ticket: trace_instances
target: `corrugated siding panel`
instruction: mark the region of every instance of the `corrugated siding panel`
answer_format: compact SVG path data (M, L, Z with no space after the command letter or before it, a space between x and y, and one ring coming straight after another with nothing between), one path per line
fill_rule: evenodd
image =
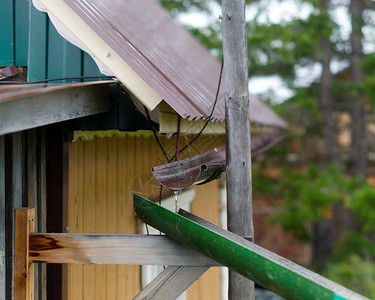
M49 20L47 14L37 11L30 0L30 8L29 37L28 70L28 81L32 81L47 78L46 58L47 56L47 34Z
M98 68L96 64L90 55L85 52L82 51L82 68L82 76L102 76L102 75Z
M165 162L164 156L153 138L134 137L128 136L124 138L96 138L92 141L84 142L79 140L70 144L68 223L72 233L82 233L133 234L137 233L136 220L132 205L132 191L145 195L158 195L159 187L152 177L151 167ZM68 265L68 299L112 299L132 299L140 290L140 268L136 266L120 266ZM199 187L196 199L194 200L193 211L218 224L219 217L218 198L219 200L217 181L208 185ZM202 282L197 284L189 294L189 300L198 299L219 299L217 298L199 298L206 286L216 291L209 294L216 296L219 292L219 279L218 270L213 270L203 277ZM205 136L187 152L185 156L193 155L200 151L204 151L223 144L224 138ZM175 137L170 139L160 138L169 155L175 151ZM187 142L183 138L182 145Z
M7 66L13 64L20 66L27 66L28 56L28 40L29 18L29 1L23 0L2 0L0 4L0 66Z
M0 6L0 62L0 66L7 66L12 64L14 60L13 43L13 39L14 31L13 26L14 22L13 7L13 1L7 0L2 0Z
M14 0L14 46L15 60L14 64L17 66L27 66L28 44L28 39L29 17L29 8L28 6L29 2L24 0Z
M47 15L36 10L31 1L21 0L0 0L0 67L14 64L17 66L23 66L28 67L28 81L39 80L49 78L71 77L80 76L100 76L101 74L98 68L90 56L68 42L59 35L50 21Z

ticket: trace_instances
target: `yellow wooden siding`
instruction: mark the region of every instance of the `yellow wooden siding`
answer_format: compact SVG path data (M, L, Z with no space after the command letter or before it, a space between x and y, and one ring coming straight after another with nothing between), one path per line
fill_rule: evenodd
M165 158L154 139L141 137L128 136L121 138L96 138L91 141L84 142L80 140L70 143L69 156L69 187L68 224L71 233L82 233L133 234L137 233L136 220L132 205L132 192L136 192L145 196L157 198L159 192L159 188L151 173L151 167L157 165L165 163ZM140 291L140 266L135 266L69 265L67 271L68 292L68 300L89 299L130 299ZM209 212L216 224L219 218L218 197L217 184L212 183L208 185L200 187L192 209L203 217ZM207 287L210 292L212 283L218 291L218 269L204 276L210 279L201 279L208 283L198 283L196 287L190 288L196 292L189 293L189 300L198 299L219 299L213 292L207 297L202 298L197 296ZM181 157L190 156L223 144L223 138L207 136L203 138ZM170 157L175 150L175 138L168 139L163 137L161 140ZM181 142L182 146L189 140L184 138Z

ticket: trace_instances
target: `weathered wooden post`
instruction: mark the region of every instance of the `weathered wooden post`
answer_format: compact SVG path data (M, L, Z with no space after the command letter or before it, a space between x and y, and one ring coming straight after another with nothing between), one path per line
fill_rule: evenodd
M227 182L227 202L228 230L242 236L253 236L252 205L251 153L249 97L248 86L248 67L245 10L245 0L222 0L223 44L224 66L225 97L226 109L226 135L227 141L226 158L227 174L226 178ZM229 299L252 299L254 296L254 283L232 271L229 271Z

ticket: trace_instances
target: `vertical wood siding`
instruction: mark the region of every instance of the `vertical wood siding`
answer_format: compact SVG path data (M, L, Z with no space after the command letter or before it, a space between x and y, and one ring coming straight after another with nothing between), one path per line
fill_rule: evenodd
M149 197L158 195L159 187L152 177L151 167L165 162L164 156L153 138L129 136L123 138L96 138L91 141L83 142L79 140L70 144L69 165L69 192L68 221L71 233L84 233L133 234L137 233L136 218L133 211L132 202L132 192L136 192ZM131 299L141 290L140 266L106 266L84 265L68 265L68 299L72 300L79 299ZM219 198L217 181L208 185L199 187L197 195L193 205L193 210L215 223L219 223ZM189 294L188 299L219 299L219 274L217 269L204 276L201 283L197 283ZM184 156L191 156L200 151L223 144L223 139L208 137L203 139ZM175 138L161 140L170 157L175 147ZM201 298L202 293L211 295Z
M6 283L6 270L5 263L6 265L5 257L5 253L6 248L5 246L6 236L5 227L6 229L5 214L5 208L6 210L5 201L5 195L6 191L5 180L5 137L0 135L0 299L5 299Z
M46 159L45 142L45 133L44 129L34 129L5 136L0 136L0 299L10 300L14 299L14 247L15 243L14 236L15 229L14 212L15 208L27 207L31 207L35 208L37 225L35 230L46 231L45 206L45 201L46 197L45 186L46 173L45 166ZM34 290L35 299L41 300L45 300L45 267L38 264L35 268L35 278L37 283Z

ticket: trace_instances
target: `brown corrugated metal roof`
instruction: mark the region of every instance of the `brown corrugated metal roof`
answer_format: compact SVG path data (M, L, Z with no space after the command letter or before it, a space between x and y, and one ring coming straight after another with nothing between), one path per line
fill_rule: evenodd
M176 24L166 11L157 3L150 0L146 1L130 0L125 1L101 0L54 0L54 2L62 1L72 10L124 61L183 118L190 119L199 119L208 117L211 111L218 83L220 68L220 63L210 55L208 51L186 31ZM286 123L282 120L257 98L253 97L251 101L251 119L255 122L280 127L286 127ZM222 87L217 105L213 114L213 121L223 121L225 117L224 93ZM67 21L63 25L74 34L74 24ZM100 57L95 57L105 66L107 61ZM52 10L57 8L50 7L48 12L54 14ZM138 99L146 104L148 99ZM46 1L39 0L47 5ZM122 81L127 80L118 78Z
M65 0L68 5L113 49L139 74L149 85L161 95L164 100L184 118L196 118L207 117L210 113L215 95L220 69L220 64L186 31L174 23L168 13L158 4L153 1L144 1L132 0L128 1L96 0L85 1ZM213 115L214 119L224 120L224 105L218 105Z

